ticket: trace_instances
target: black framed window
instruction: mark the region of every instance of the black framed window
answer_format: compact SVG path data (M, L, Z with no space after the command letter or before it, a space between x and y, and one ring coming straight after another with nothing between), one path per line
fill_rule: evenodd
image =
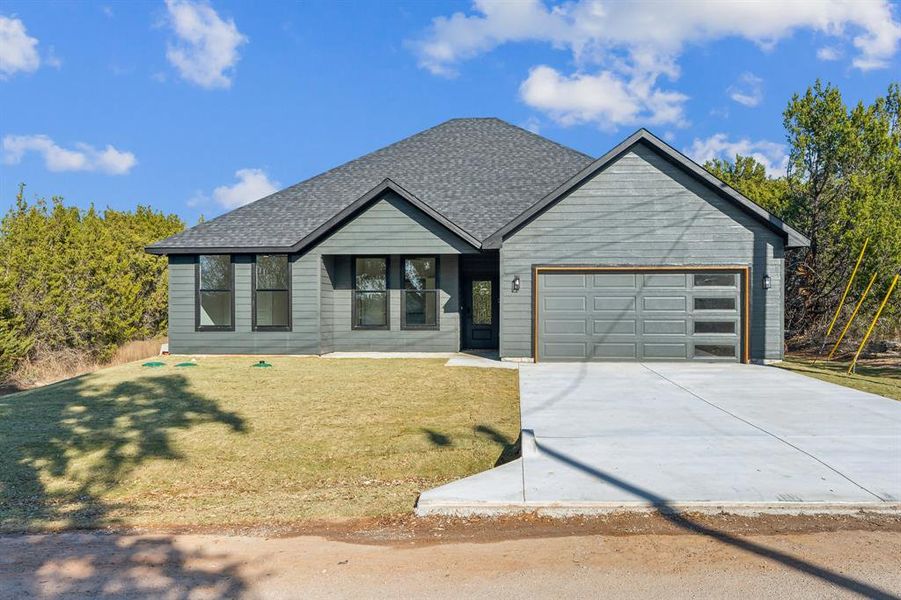
M195 314L195 324L197 330L217 330L234 331L234 269L231 255L199 255L195 267L195 277L197 284Z
M291 319L290 274L290 263L287 255L281 254L256 255L254 260L253 283L254 294L253 301L253 329L258 330L290 330Z
M353 280L354 284L353 299L353 329L389 329L389 308L388 273L389 261L387 257L354 257L353 262Z
M401 329L438 329L439 325L438 317L439 311L438 259L435 255L426 257L403 257L402 262L403 284L401 303Z

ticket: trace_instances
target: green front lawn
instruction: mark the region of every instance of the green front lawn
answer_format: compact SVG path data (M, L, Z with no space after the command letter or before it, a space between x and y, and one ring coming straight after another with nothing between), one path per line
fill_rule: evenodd
M200 358L196 367L174 367L181 359L167 357L163 368L148 368L136 363L106 369L50 386L0 397L0 531L104 526L229 525L398 514L410 511L418 492L491 467L503 455L508 458L519 431L518 383L516 370L443 367L445 360L375 360L269 357L272 368L250 368L257 359L244 357Z
M782 368L833 383L899 400L901 400L901 367L889 365L881 366L862 365L858 364L853 374L847 374L848 363L833 361L815 361L809 358L787 357L785 361L776 365Z

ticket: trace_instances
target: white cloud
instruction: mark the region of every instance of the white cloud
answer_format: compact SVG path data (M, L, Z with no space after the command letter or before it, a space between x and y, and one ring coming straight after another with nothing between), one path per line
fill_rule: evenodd
M774 142L764 140L754 141L744 138L734 141L730 141L725 133L717 133L705 139L695 138L691 146L682 150L699 164L715 158L734 160L736 155L750 156L765 166L768 176L780 176L785 175L788 159L784 145Z
M45 56L44 61L46 65L59 70L62 66L62 60L56 55L55 50L52 45L50 46Z
M46 135L5 135L2 141L3 159L6 164L19 164L26 153L33 152L40 154L43 158L47 169L54 172L73 171L101 172L106 174L117 175L127 174L137 163L134 153L121 151L108 144L103 150L84 143L76 143L73 149L62 148Z
M839 60L842 56L842 52L840 48L833 46L826 46L818 49L816 55L819 60L828 61L834 61Z
M862 70L887 66L898 47L901 29L887 0L823 0L818 2L771 0L752 2L629 2L610 0L571 0L548 5L541 0L474 0L471 14L461 12L435 18L423 36L409 43L419 59L420 66L439 76L455 76L460 63L507 43L541 42L570 53L576 66L573 73L552 75L548 67L533 67L528 78L543 77L537 81L525 80L524 89L539 87L544 91L535 107L568 122L592 121L605 128L630 122L621 118L648 117L654 122L681 124L683 96L675 91L662 89L658 84L662 76L674 81L680 74L678 59L685 47L730 37L746 38L766 50L800 29L812 30L841 40L849 37L857 52L852 65ZM626 108L606 108L607 101L593 98L577 102L562 91L594 87L627 100ZM755 95L739 94L754 102ZM551 95L560 102L549 105Z
M759 105L763 98L763 79L754 75L753 73L747 72L742 74L737 82L728 88L727 92L732 100L747 107L755 107Z
M621 124L633 124L640 121L648 124L671 123L684 124L683 105L687 97L682 94L655 89L653 80L642 80L637 77L628 82L611 71L602 71L595 75L577 74L570 76L562 75L555 69L544 65L532 68L528 77L520 86L520 95L528 105L543 111L557 122L565 126L587 123L596 123L608 129Z
M225 208L232 209L247 204L276 192L279 188L279 182L271 181L263 169L246 168L236 171L235 176L238 182L230 186L220 186L214 189L212 196L215 201Z
M247 42L247 38L238 30L233 19L223 20L209 4L201 0L195 2L190 0L166 0L170 25L178 40L168 45L166 56L169 61L178 71L182 78L207 89L228 88L232 83L231 72L239 59L238 48Z
M525 129L535 134L539 134L541 129L541 123L539 119L534 116L529 116L520 126Z
M18 72L32 72L38 69L41 61L37 50L38 40L28 35L23 22L19 19L0 16L0 79L5 79Z
M894 55L901 37L901 25L893 17L889 2L882 0L823 0L816 2L786 2L782 0L760 0L756 2L626 2L602 0L580 0L547 6L540 0L509 2L502 0L475 0L472 5L476 15L455 13L449 17L435 17L426 36L413 44L423 67L437 74L453 73L454 64L509 42L540 41L571 50L579 60L604 58L609 51L619 48L664 63L671 62L685 45L735 36L747 39L767 48L799 29L809 29L837 37L846 37L848 29L855 32L852 42L859 52L854 65L886 61Z

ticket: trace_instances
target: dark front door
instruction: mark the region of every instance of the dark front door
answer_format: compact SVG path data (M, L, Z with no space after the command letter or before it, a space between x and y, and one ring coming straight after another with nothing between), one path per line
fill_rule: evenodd
M462 298L463 322L462 343L463 349L498 349L499 300L498 277L496 272L486 271L469 271L464 268L462 276Z

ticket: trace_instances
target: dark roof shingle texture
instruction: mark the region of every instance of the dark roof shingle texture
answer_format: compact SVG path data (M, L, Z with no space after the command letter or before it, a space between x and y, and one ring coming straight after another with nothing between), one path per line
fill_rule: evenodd
M291 247L387 178L392 180L477 239L483 240L594 160L589 156L497 119L480 118L450 120L199 225L153 245L158 248Z

